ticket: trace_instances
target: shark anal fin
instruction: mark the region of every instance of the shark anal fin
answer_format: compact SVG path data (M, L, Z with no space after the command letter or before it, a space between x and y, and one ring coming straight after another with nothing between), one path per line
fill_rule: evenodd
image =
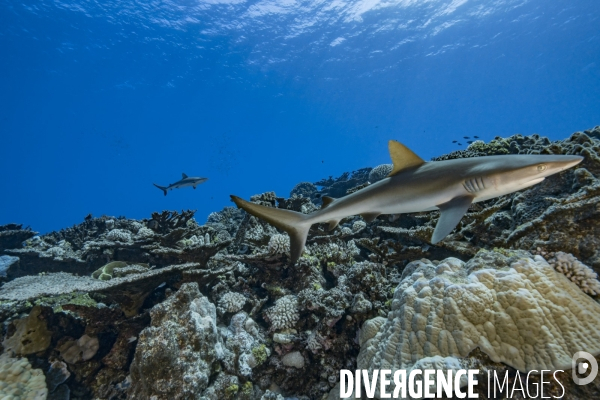
M461 197L456 197L445 203L438 205L440 212L440 216L432 237L431 243L436 244L445 238L458 224L472 203L473 197L471 196L459 196Z
M323 196L322 199L322 204L321 209L325 208L335 200L336 199L328 196Z
M374 212L370 213L366 213L360 214L363 219L364 219L366 223L369 223L375 220L381 213L377 212Z
M331 231L335 229L338 225L340 221L339 219L335 219L337 220L332 220L328 221L328 230Z
M393 164L393 168L388 176L392 176L405 169L418 166L423 164L426 162L404 145L394 140L389 140L389 148L390 156L392 160Z
M182 173L182 179L185 179L189 177L184 173Z

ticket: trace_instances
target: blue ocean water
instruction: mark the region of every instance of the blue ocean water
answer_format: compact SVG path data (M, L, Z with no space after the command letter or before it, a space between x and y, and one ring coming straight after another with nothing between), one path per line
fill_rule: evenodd
M125 1L0 1L0 130L2 150L0 160L0 223L21 222L43 233L81 222L87 214L146 218L154 211L196 209L201 224L209 213L231 204L229 194L245 197L272 190L285 197L297 182L310 181L388 162L387 140L398 139L426 159L460 148L452 139L467 145L463 136L478 136L485 140L517 133L538 133L556 139L600 123L600 3L596 0L390 0L281 1L201 0L135 2ZM167 197L151 184L166 185L180 179L182 173L210 178L204 185L169 192Z

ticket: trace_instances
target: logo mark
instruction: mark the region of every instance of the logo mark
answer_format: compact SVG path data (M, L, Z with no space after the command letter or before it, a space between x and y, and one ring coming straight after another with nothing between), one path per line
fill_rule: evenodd
M583 351L579 351L573 355L572 360L572 377L575 384L580 385L586 385L592 382L596 377L598 373L598 364L595 358L589 353ZM583 379L577 375L582 375L584 374L589 371L589 375ZM585 359L585 362L577 362L581 359Z

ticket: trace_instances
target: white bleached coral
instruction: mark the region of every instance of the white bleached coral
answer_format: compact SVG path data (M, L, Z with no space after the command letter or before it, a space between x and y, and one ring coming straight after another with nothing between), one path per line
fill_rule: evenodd
M277 300L274 306L265 312L265 316L270 322L273 330L280 330L289 329L293 327L299 319L298 306L298 300L296 296L292 295L287 295Z
M367 224L363 221L362 220L358 220L354 222L352 226L352 231L353 233L357 233L361 231L365 228Z
M114 241L125 242L131 241L131 233L125 230L121 229L112 229L107 235L107 239Z
M41 369L33 369L27 358L12 358L6 353L0 356L0 398L5 399L42 400L47 399L48 391L44 374Z
M303 368L305 364L305 360L301 353L299 351L295 351L284 355L282 358L282 364L288 367L293 367L298 369L302 369Z
M218 307L219 311L223 313L227 312L232 313L236 313L242 309L246 302L246 297L242 294L234 292L226 292L220 299L218 303Z
M357 361L358 369L408 369L420 359L427 357L465 357L478 346L492 361L505 363L521 371L570 369L572 355L582 348L595 355L600 354L600 306L565 277L557 272L539 255L534 259L525 257L506 265L481 268L467 275L468 266L456 258L449 258L436 265L426 260L411 263L406 268L413 273L405 277L395 290L392 309L384 323L381 318L364 324L360 342L361 349Z
M600 295L600 283L598 280L597 274L592 269L581 262L571 254L562 252L555 252L554 257L547 261L556 270L564 275L578 286L586 293L593 296Z
M138 230L137 235L140 238L148 238L154 236L154 231L146 227L143 226Z
M278 234L274 234L270 239L268 245L268 249L269 253L274 254L289 254L290 250L290 239L288 235Z

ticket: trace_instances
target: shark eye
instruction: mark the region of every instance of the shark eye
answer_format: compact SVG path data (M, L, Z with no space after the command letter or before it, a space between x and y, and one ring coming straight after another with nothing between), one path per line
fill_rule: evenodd
M546 168L547 168L545 164L541 164L537 166L537 170L541 172L542 171L546 170Z

